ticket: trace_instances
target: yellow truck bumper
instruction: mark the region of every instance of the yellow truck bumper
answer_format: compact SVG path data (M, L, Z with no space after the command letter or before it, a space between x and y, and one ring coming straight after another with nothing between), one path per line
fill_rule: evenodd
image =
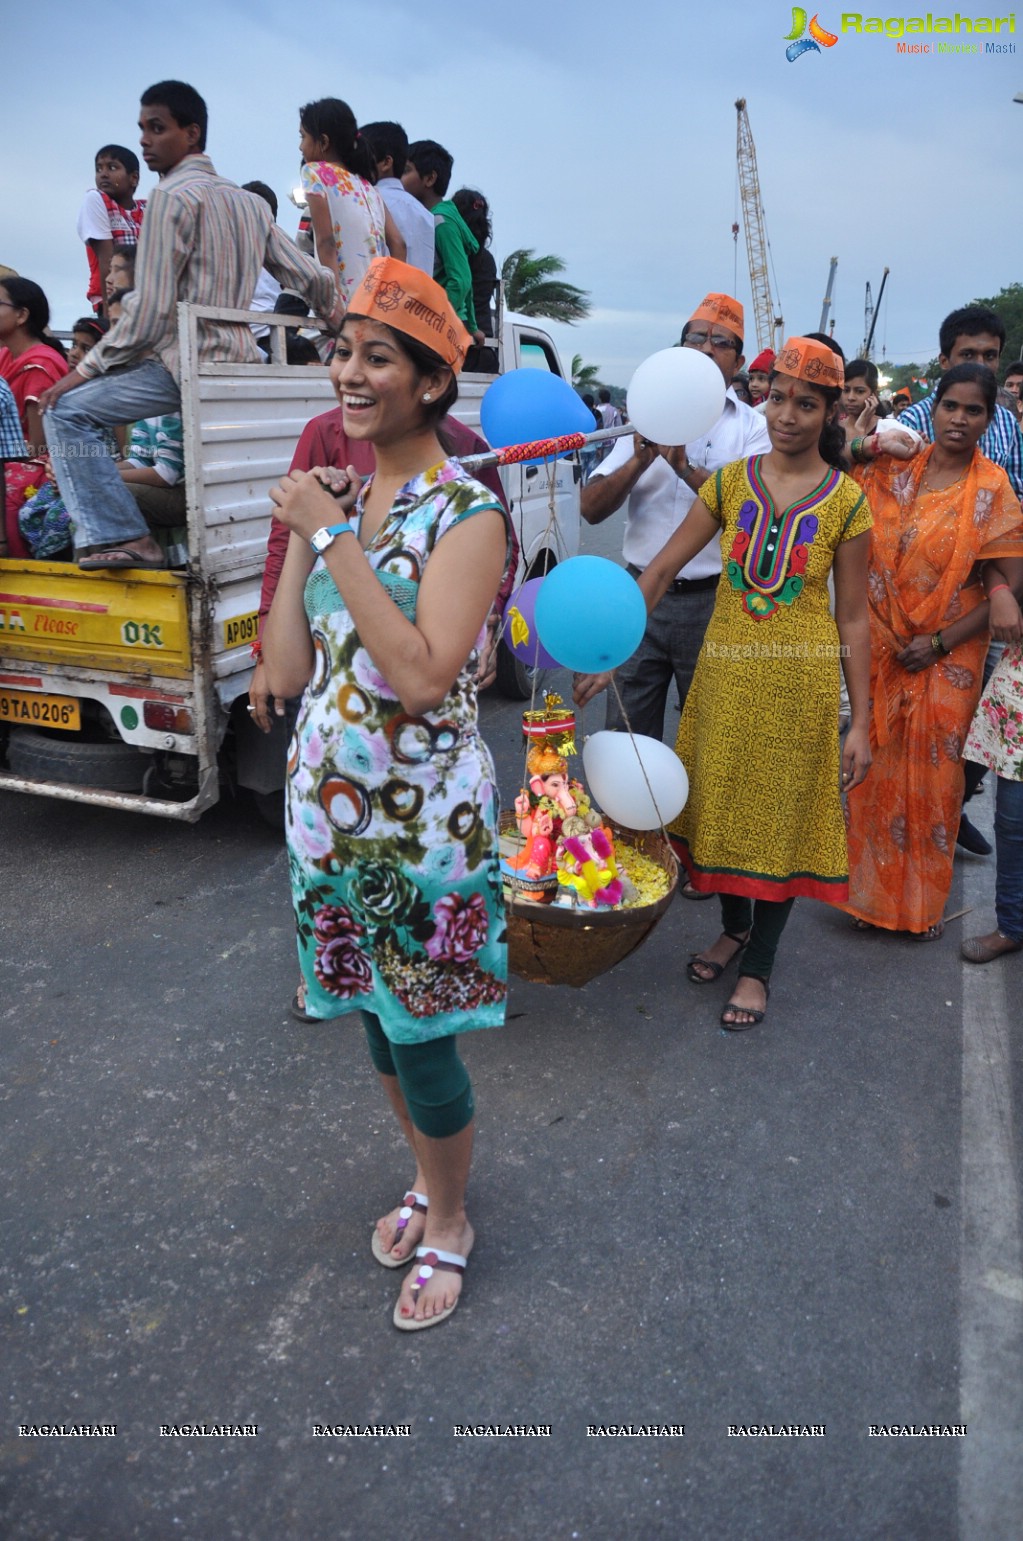
M192 670L186 578L174 572L134 570L116 573L85 573L70 564L0 559L0 661L23 664L36 662L111 670L146 677L187 678Z

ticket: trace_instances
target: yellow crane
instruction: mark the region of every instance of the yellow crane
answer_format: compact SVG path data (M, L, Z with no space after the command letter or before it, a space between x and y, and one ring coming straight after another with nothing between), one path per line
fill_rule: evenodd
M764 216L761 201L755 147L744 97L735 102L737 113L737 161L739 185L746 239L758 352L768 347L778 351L784 336L783 318L777 314L769 277L769 253ZM733 225L733 235L737 240L738 228Z

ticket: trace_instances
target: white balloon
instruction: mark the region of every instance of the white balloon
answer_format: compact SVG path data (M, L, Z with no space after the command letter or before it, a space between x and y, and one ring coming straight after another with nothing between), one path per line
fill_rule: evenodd
M684 445L708 432L724 410L725 382L720 370L708 356L694 348L674 347L657 352L642 362L634 373L627 392L627 406L630 421L641 435L653 443L668 446Z
M658 739L640 735L630 736L624 732L600 731L586 738L582 753L585 775L597 807L622 826L637 830L656 829L674 819L686 804L689 787L687 771L671 748Z

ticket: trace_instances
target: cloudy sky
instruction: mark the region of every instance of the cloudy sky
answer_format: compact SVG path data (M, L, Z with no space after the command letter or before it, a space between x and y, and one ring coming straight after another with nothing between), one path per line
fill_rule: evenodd
M0 175L4 193L0 259L44 285L59 327L85 310L86 261L75 233L76 212L93 175L93 151L108 140L137 147L138 94L159 78L186 78L206 97L210 112L209 152L219 172L239 181L266 179L282 199L281 223L293 234L298 215L282 196L297 182L298 107L330 94L348 99L360 121L396 117L412 138L436 137L455 155L455 182L481 187L492 203L496 257L522 246L563 256L569 280L591 292L594 310L588 322L554 329L566 360L577 351L609 381L624 385L641 358L677 339L680 321L709 288L735 292L751 310L743 237L732 242L737 200L735 99L748 99L780 306L789 332L817 328L831 256L839 257L834 299L835 336L853 354L862 340L865 282L878 294L883 268L891 269L874 345L894 362L925 361L935 353L939 319L954 307L1020 279L1022 107L1011 100L1023 86L1021 54L901 56L892 38L844 33L833 47L786 60L794 11L780 0L584 0L436 0L430 5L392 0L326 0L298 8L264 0L179 0L172 8L140 0L124 12L57 0L7 10ZM840 34L838 5L819 11L820 26ZM1020 33L1002 37L1023 50L1023 14Z

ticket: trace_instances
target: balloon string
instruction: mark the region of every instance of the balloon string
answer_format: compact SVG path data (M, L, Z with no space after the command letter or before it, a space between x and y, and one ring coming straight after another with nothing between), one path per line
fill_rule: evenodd
M542 538L546 550L549 536L561 556L565 551L565 543L558 519L555 496L556 488L553 462L546 460L545 465L548 481L548 519ZM548 446L563 448L576 448L587 441L584 435L572 435L560 440L542 441L537 444L519 447L528 453L516 456L513 449L508 451L509 459L500 463L514 463L515 459L535 458L537 449L543 450ZM540 668L539 657L541 649L541 641L534 620L533 631L535 643L531 676L530 714L535 713ZM525 738L523 755L522 790L528 798L528 759L531 743ZM526 887L525 880L515 869L511 883L513 895ZM578 896L574 888L569 888L572 910L578 907Z
M641 755L638 748L628 715L619 690L615 673L612 672L610 682L620 712L639 762L644 781L648 791L660 824L661 831L670 847L670 837L662 816Z

